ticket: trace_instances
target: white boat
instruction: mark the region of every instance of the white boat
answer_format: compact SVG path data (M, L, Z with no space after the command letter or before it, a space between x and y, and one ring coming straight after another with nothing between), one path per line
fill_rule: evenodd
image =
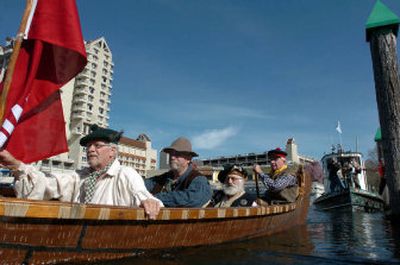
M383 211L384 203L381 197L375 192L368 190L367 176L366 176L363 163L362 154L358 152L344 151L340 147L336 150L333 149L331 153L323 156L321 161L325 177L324 180L324 185L325 193L319 197L315 199L314 204L317 208L324 210L330 210L340 208L362 209L368 211Z

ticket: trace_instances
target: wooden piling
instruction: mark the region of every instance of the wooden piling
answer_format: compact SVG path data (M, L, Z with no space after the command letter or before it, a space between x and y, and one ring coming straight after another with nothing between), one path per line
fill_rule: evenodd
M370 44L370 48L372 59L375 83L376 97L382 136L383 155L385 164L385 174L390 196L391 217L400 218L400 84L397 54L396 40L400 19L380 1L378 0L375 5L368 19L366 26L366 39Z

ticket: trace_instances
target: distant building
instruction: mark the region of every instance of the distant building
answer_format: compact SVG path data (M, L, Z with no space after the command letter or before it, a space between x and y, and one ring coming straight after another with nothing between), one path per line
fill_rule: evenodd
M162 151L160 151L159 160L159 168L160 170L169 169L169 154Z
M119 143L118 148L118 158L122 165L129 166L136 169L141 176L147 176L148 170L155 170L157 162L157 151L151 147L151 141L149 137L145 134L141 134L136 140L125 137L122 137Z
M224 156L213 158L206 159L202 159L199 161L203 166L220 167L226 164L237 164L241 165L245 167L249 167L255 164L264 165L268 165L269 161L268 160L267 151L259 153L253 153L241 154L230 156ZM297 145L292 137L287 142L285 151L288 153L287 159L288 163L309 163L315 160L314 159L299 155Z

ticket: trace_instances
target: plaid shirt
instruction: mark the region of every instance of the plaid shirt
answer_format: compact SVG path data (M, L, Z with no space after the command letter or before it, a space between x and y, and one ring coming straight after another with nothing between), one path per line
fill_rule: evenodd
M270 177L269 175L265 174L261 173L263 174L259 174L260 177L265 186L267 191L269 190L274 191L278 191L297 184L297 180L295 176L289 174L280 176L275 179L275 180Z

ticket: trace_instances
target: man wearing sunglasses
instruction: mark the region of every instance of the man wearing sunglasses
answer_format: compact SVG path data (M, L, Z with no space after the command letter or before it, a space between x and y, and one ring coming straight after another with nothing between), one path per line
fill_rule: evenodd
M192 146L189 140L183 137L179 137L170 146L163 149L165 153L169 154L169 159L170 171L158 176L151 178L145 180L147 189L159 199L161 200L166 207L204 207L210 202L212 194L211 188L206 177L194 168L192 162L192 158L198 156L195 152L192 151Z
M223 184L223 189L216 192L209 206L218 207L239 207L252 206L252 204L256 199L256 197L250 194L245 192L245 183L248 179L248 175L246 171L240 166L234 165L226 165L223 170L219 172L218 177L219 181Z
M101 128L96 125L91 125L91 132L80 140L80 145L86 147L86 154L89 167L72 173L53 173L46 175L42 172L37 170L31 165L27 165L16 159L6 150L0 151L0 164L13 170L16 177L15 188L17 197L22 198L41 200L46 200L57 199L61 201L90 204L98 204L119 206L144 207L146 214L154 220L163 204L146 190L142 177L132 168L127 167L120 164L117 158L117 144L121 138L122 132L118 132L108 129Z
M294 202L298 196L299 190L296 174L296 169L294 168L289 169L287 165L286 160L287 153L278 148L271 150L267 153L271 166L271 170L268 175L264 173L259 165L254 165L253 169L259 176L264 184L266 188L266 200L269 204L271 201Z

